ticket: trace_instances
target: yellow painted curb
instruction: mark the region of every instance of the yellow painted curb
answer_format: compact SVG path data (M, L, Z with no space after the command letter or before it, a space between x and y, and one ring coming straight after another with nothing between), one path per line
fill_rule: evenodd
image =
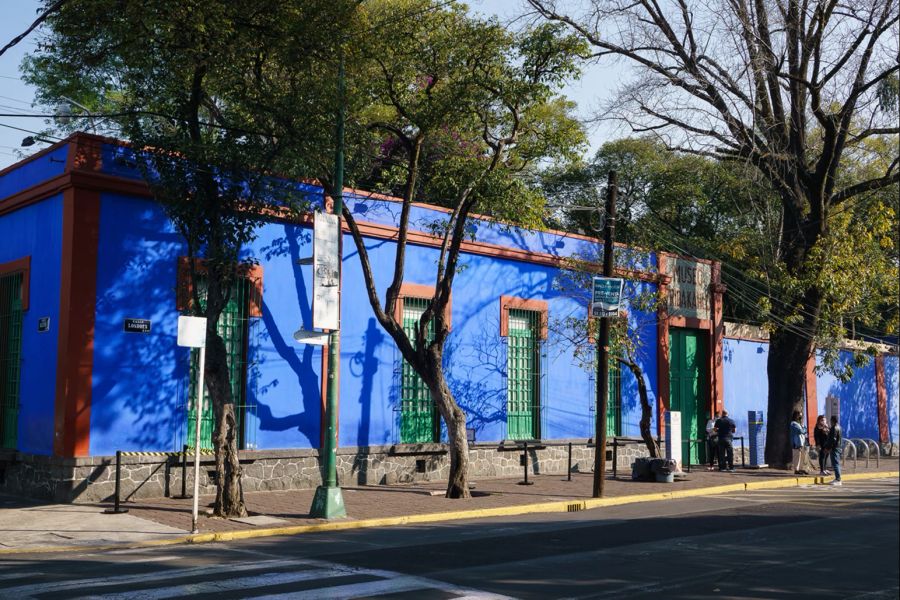
M16 549L0 549L0 555L72 552L93 552L114 549L129 549L148 548L189 543L193 544L230 541L266 537L295 535L308 533L394 526L541 513L573 512L590 509L639 503L717 495L733 492L784 488L825 483L825 477L791 477L775 480L731 484L702 488L594 499L579 499L513 506L410 515L372 519L336 521L313 524L251 530L206 533L130 543L89 546L53 546ZM843 480L861 480L894 477L900 477L900 471L845 474Z

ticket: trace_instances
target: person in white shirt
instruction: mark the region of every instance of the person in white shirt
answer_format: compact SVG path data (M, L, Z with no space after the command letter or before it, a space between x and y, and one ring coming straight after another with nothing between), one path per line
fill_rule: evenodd
M715 412L711 418L707 421L705 429L706 431L706 443L708 470L711 471L715 469L714 465L718 455L717 434L715 428L716 420L722 415L718 412Z

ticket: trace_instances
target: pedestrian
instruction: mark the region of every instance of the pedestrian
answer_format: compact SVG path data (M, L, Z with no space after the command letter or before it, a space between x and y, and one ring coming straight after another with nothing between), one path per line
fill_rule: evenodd
M816 425L814 429L814 439L817 450L819 467L820 469L819 474L825 476L832 474L826 468L827 464L828 452L825 447L828 435L830 430L827 423L825 415L817 415Z
M714 470L714 465L716 461L716 457L718 453L717 438L715 427L716 420L721 416L721 412L715 412L708 420L705 427L706 433L706 443L707 459L708 465L707 470L710 471Z
M730 472L734 472L733 461L733 438L736 428L734 421L728 417L728 411L723 409L720 414L714 425L714 429L717 436L719 471Z
M838 486L842 486L841 477L841 465L840 463L842 455L842 430L840 426L836 415L831 415L831 426L824 446L828 449L830 458L834 472L835 478L830 485Z
M799 411L794 411L790 425L790 431L792 447L792 461L795 474L805 475L809 474L807 467L809 464L808 451L808 444L805 432L802 423L802 413Z

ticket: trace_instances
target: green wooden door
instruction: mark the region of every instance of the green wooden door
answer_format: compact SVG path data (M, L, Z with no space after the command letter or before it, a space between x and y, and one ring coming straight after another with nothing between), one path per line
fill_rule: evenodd
M507 367L507 438L512 440L523 439L539 439L541 434L540 429L540 399L539 395L540 367L539 347L540 313L533 311L509 309Z
M246 375L246 344L250 286L248 279L241 279L234 284L227 304L218 321L217 330L224 340L227 356L226 360L229 372L238 430L242 436L238 441L239 447L244 447L244 426ZM193 443L196 419L197 392L199 361L199 350L191 350L189 403L187 421L187 435L188 445L193 447ZM203 412L201 418L201 449L213 449L212 437L214 429L214 416L207 389L205 386ZM201 303L205 303L206 288L205 279L200 279L199 286Z
M688 442L704 438L708 400L708 359L707 338L704 331L690 329L670 328L669 337L670 363L670 410L681 412L682 454L683 460L690 458L690 463L699 464L702 460L701 444Z
M23 277L22 273L13 273L0 277L0 448L16 449L17 445L17 432L20 396L22 324L23 315L22 304L22 289Z
M400 442L405 444L412 443L430 443L437 440L439 421L436 416L436 410L428 387L407 361L403 360L401 376ZM403 299L402 326L409 339L414 341L416 336L416 327L429 302L427 299L407 297ZM434 326L431 320L425 338L430 342L434 336Z

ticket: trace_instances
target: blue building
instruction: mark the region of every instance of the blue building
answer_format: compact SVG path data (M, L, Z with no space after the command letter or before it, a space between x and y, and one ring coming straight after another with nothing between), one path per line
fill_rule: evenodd
M112 493L111 463L117 450L134 453L123 466L134 484L126 496L161 496L180 484L171 453L182 450L192 418L192 355L176 344L176 319L186 308L187 262L185 245L116 141L78 133L0 173L0 489L64 501L93 501ZM502 227L485 219L474 219L462 252L450 309L452 331L446 350L446 368L451 390L468 415L474 476L515 475L521 470L509 453L516 441L530 440L538 465L559 463L562 442L575 441L578 468L589 468L593 451L585 443L594 431L594 377L556 326L568 317L587 317L586 298L565 291L567 259L597 256L597 242L577 235ZM320 481L318 455L322 435L325 356L321 347L294 343L292 333L311 322L311 269L299 260L312 254L311 219L272 219L260 224L256 240L245 249L246 271L219 326L229 348L229 364L240 421L245 490L314 487ZM346 483L384 483L446 477L447 463L440 424L426 393L370 310L355 246L345 231L340 355L339 478ZM659 435L664 410L681 410L684 440L700 438L708 415L727 400L729 354L723 354L722 287L717 263L621 248L619 265L631 295L662 293L667 300L649 315L633 305L627 315L638 337L638 358L655 410L653 427ZM438 243L428 225L446 216L438 207L415 204L399 316L405 321L417 318L432 290ZM362 229L382 297L392 274L399 203L395 199L351 190L344 197ZM634 376L626 369L614 373L607 430L614 436L637 437L640 412ZM699 445L686 443L684 452L699 461ZM206 439L212 426L203 415ZM306 186L311 198L322 191Z

